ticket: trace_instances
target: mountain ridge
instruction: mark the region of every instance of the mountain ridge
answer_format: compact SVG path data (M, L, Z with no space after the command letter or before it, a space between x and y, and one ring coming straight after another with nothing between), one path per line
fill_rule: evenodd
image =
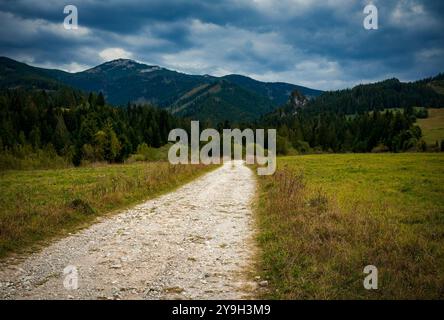
M45 89L54 89L61 86L70 86L85 91L102 92L110 103L116 105L125 105L129 102L134 103L148 103L175 113L199 120L220 121L220 120L241 121L253 120L283 104L293 90L298 90L309 97L318 96L322 91L288 83L278 82L263 82L241 75L228 75L220 77L208 75L193 75L167 69L160 66L141 63L130 59L117 59L109 61L83 71L72 73L56 69L46 69L25 64L6 57L0 57L0 87L7 88L21 86Z

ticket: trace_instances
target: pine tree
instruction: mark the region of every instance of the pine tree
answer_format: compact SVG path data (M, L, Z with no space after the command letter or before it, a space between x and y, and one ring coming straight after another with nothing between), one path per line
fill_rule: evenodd
M88 98L88 102L90 107L94 107L95 105L95 101L94 94L91 92L90 91Z
M102 131L105 133L104 147L103 145L104 156L105 160L111 162L115 161L121 149L121 145L119 140L113 128L112 124L109 120Z
M97 98L96 105L99 106L104 106L105 104L105 100L103 95L102 92L100 92Z
M57 118L57 123L52 141L56 149L56 150L60 152L64 147L70 143L70 135L66 127L66 125L62 116L60 114Z

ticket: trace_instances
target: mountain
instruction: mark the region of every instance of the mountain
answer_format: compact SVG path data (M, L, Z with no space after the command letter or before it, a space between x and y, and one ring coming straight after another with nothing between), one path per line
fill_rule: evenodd
M420 117L423 111L414 111L414 107L433 108L444 108L444 74L440 73L437 76L420 80L413 82L402 82L395 78L368 84L362 84L349 89L324 92L319 96L314 99L309 100L297 90L293 91L290 97L285 104L262 116L259 122L268 125L278 126L284 124L292 128L295 118L306 117L313 117L317 119L321 113L325 117L350 115L354 116L374 111L380 111L390 109L394 110L403 109L410 113Z
M208 84L204 84L182 96L170 109L171 112L180 116L195 118L202 121L222 122L225 120L237 120L241 122L246 122L255 120L260 116L274 110L275 106L270 100L263 96L243 88L225 80L217 80Z
M238 85L246 89L256 93L260 95L265 96L271 100L274 105L282 105L287 102L288 98L294 90L296 90L308 98L313 98L319 96L323 91L308 88L301 86L280 82L264 82L258 81L248 77L240 75L233 74L222 77L230 82Z
M369 84L362 84L349 89L325 92L307 104L307 108L311 109L313 112L324 111L329 111L338 112L346 114L353 114L370 111L396 108L417 107L432 107L439 108L444 107L444 90L443 75L439 74L438 76L413 82L402 82L395 78Z
M417 82L417 83L421 84L425 84L431 88L436 92L440 94L444 95L444 73L441 73L437 75L437 76L429 78L424 79Z
M74 73L56 73L50 72L56 79L62 82L81 89L87 91L103 92L109 102L115 105L123 105L129 102L150 103L162 108L168 107L183 95L193 89L209 81L204 77L184 74L156 66L145 65L128 59L118 59L100 65L82 72Z
M119 59L107 62L93 68L81 72L71 73L58 70L33 67L1 56L0 61L0 88L27 87L45 89L53 89L65 85L71 86L86 91L103 92L108 102L115 105L125 105L129 102L138 103L148 103L167 109L176 114L200 120L217 121L227 120L236 122L253 120L271 111L286 101L290 93L296 89L310 97L318 96L321 91L285 83L273 83L261 82L241 75L230 75L222 77L217 77L206 75L191 75L170 70L158 66L148 65L127 59Z
M63 86L63 84L52 76L48 74L49 70L30 66L5 57L0 57L0 88L11 88L37 89L54 90Z

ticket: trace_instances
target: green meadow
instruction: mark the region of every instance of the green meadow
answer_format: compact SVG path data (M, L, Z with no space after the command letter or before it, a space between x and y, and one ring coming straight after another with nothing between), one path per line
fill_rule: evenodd
M210 170L212 166L194 165L171 165L167 162L138 162L131 164L101 165L63 169L39 170L20 171L16 170L0 171L0 258L12 252L31 247L55 236L65 235L69 232L92 223L97 217L131 205L169 191Z
M444 154L403 153L399 154L335 154L283 157L278 159L278 170L274 176L260 177L259 224L259 243L262 250L259 267L265 277L270 279L271 287L264 297L284 299L344 299L348 298L381 299L444 298ZM366 290L363 286L364 275L363 268L367 265L375 265L378 269L378 290Z
M427 110L429 113L428 118L422 119L418 119L417 122L421 129L423 134L423 139L429 144L434 144L437 142L440 144L444 139L444 108L439 109L431 108Z

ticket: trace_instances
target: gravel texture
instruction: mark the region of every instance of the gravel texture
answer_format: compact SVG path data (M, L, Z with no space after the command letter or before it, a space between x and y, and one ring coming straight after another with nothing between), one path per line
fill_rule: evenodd
M256 249L254 243L254 221L251 208L255 190L255 179L252 171L240 161L233 161L172 192L100 221L88 228L53 243L41 251L19 259L11 258L0 263L0 298L5 299L239 299L252 297L260 281L251 279L254 254ZM62 272L68 266L76 267L78 276L78 288L66 287L67 275Z

